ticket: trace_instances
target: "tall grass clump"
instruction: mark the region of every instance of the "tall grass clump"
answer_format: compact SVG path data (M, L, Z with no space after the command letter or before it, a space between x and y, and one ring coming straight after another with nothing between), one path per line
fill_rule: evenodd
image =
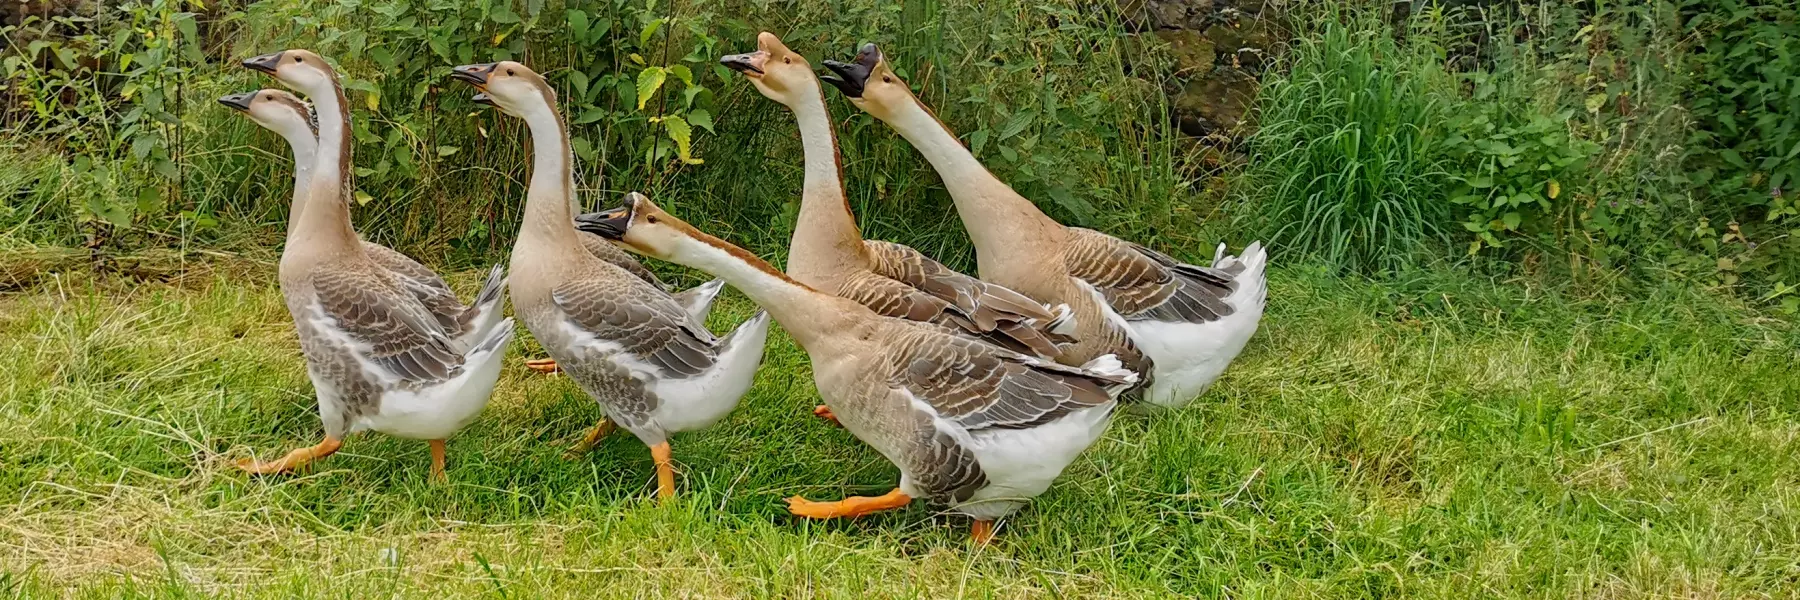
M1368 273L1396 269L1414 261L1423 245L1445 239L1446 206L1439 200L1438 182L1443 173L1433 129L1444 117L1440 91L1448 86L1438 51L1423 44L1399 44L1385 24L1374 18L1352 17L1342 22L1325 22L1317 34L1300 36L1288 55L1286 69L1270 69L1259 99L1260 130L1249 140L1250 218L1258 220L1278 247L1295 254L1312 256L1347 270Z

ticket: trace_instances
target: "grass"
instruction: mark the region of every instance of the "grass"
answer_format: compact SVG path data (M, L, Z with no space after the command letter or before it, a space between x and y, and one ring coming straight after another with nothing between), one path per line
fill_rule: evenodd
M1439 55L1425 43L1400 43L1385 23L1366 14L1342 23L1327 19L1318 34L1298 39L1286 59L1287 68L1270 70L1258 98L1259 131L1250 139L1249 178L1258 185L1245 187L1249 206L1277 247L1363 273L1390 271L1411 264L1434 242L1443 245L1449 239L1443 226L1450 222L1439 123L1446 115L1441 99L1455 96Z
M1437 274L1388 284L1338 281L1315 269L1275 270L1265 327L1214 392L1184 411L1124 415L1046 496L1004 524L994 547L968 546L965 521L921 505L848 523L799 522L783 513L782 496L884 492L897 478L892 466L847 434L808 415L815 401L803 354L777 334L753 392L734 415L710 431L675 438L680 497L664 505L653 500L650 454L629 436L614 435L587 457L570 462L560 454L600 413L567 379L529 375L513 361L484 417L450 443L450 484L430 483L424 443L363 434L307 475L248 479L229 462L315 441L319 429L293 335L267 264L214 264L166 284L56 273L0 301L0 591L28 597L882 597L1471 597L1771 597L1788 595L1800 570L1799 379L1792 376L1800 332L1705 295L1668 287L1628 300L1585 299ZM722 331L752 307L730 295L712 325ZM454 277L465 293L476 284L473 271Z

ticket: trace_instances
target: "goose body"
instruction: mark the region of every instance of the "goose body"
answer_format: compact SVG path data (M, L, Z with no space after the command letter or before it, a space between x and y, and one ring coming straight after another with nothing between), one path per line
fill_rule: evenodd
M464 305L439 275L414 259L383 245L359 237L359 243L365 255L388 273L393 281L424 304L453 340L453 349L466 350L485 338L504 317L498 299L503 287L499 266L493 270L473 304ZM220 103L244 113L255 123L280 135L289 145L294 161L294 178L289 224L297 224L310 196L318 148L318 119L306 104L289 92L276 89L264 89L259 91L222 97Z
M940 174L975 245L981 279L1009 287L1039 302L1068 305L1074 314L1076 343L1063 348L1062 363L1076 364L1104 354L1116 354L1128 368L1147 374L1142 388L1134 393L1156 406L1183 406L1204 392L1241 351L1257 327L1267 297L1263 274L1267 258L1260 244L1252 243L1241 256L1226 256L1221 248L1212 266L1187 265L1159 252L1097 231L1062 226L992 175L895 75L874 45L869 43L851 63L824 62L837 76L830 80L860 108L891 126L921 152Z
M651 449L658 465L658 496L671 497L674 487L668 437L674 433L707 428L728 414L750 387L763 353L769 322L765 314L756 315L723 338L716 338L705 326L705 316L723 283L715 282L678 297L666 292L658 281L600 257L585 245L572 220L572 159L565 126L556 108L556 94L537 74L516 62L455 67L452 74L482 90L478 100L526 121L532 136L533 164L520 235L512 250L510 292L515 312L564 372L602 406L609 420L583 443L590 443L612 425L625 428Z
M1077 455L1100 437L1121 393L1138 380L1112 356L1102 356L1080 367L1068 366L959 335L934 324L883 316L852 300L817 291L784 274L741 249L699 231L667 213L639 194L630 194L625 208L584 216L577 221L586 229L617 239L635 251L706 271L724 279L765 308L809 355L818 392L842 425L900 469L900 483L893 491L878 497L855 497L833 502L816 502L791 497L789 511L807 518L851 517L905 505L915 498L931 499L976 519L975 536L983 541L992 531L992 520L1009 514L1046 489Z
M937 324L947 330L1025 353L1054 359L1060 352L1058 345L1072 341L1062 333L1071 330L1066 306L1049 307L1011 290L958 273L912 248L899 244L862 238L845 196L836 139L818 79L804 58L788 49L775 35L765 32L759 34L757 52L722 57L721 63L743 74L763 95L789 108L796 117L804 152L805 172L801 206L789 253L787 273L801 283L855 301L885 316Z
M417 280L397 273L373 256L351 226L345 197L350 159L347 110L335 72L317 55L303 50L291 50L246 60L245 66L270 74L315 99L321 113L318 139L332 151L318 153L304 205L295 207L279 267L279 280L317 396L326 439L317 446L295 450L275 462L243 462L243 468L256 473L284 472L336 451L345 435L367 430L431 442L434 477L444 477L444 440L473 421L487 403L500 372L502 358L513 333L510 320L499 318L503 270L492 270L474 306L422 301Z

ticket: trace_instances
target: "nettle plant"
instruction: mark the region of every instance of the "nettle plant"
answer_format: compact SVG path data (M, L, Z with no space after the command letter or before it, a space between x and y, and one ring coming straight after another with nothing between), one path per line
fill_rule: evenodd
M1465 75L1474 90L1472 96L1450 115L1442 148L1451 161L1449 197L1461 213L1461 225L1475 236L1467 250L1473 255L1485 248L1505 248L1510 236L1555 236L1571 225L1600 230L1616 229L1605 211L1584 212L1562 188L1585 167L1587 158L1599 149L1594 143L1571 136L1567 124L1574 114L1569 108L1553 113L1496 101L1496 85L1491 73L1473 72Z
M153 0L102 6L93 13L44 17L33 15L0 30L0 37L15 49L0 60L0 99L4 99L7 130L54 146L71 156L66 169L83 192L75 213L88 223L125 226L163 214L170 200L179 201L182 178L182 83L197 65L204 65L196 14L183 8L205 8L199 1ZM200 225L212 225L211 219L201 219Z

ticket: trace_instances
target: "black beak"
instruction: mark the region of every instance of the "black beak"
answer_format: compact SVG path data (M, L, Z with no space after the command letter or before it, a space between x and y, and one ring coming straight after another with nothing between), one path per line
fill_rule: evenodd
M471 99L475 104L487 106L495 106L495 105L491 97L485 93L476 93Z
M486 63L484 64L476 64L464 65L453 68L451 75L455 78L476 86L482 86L486 84L489 76L498 63Z
M257 92L248 92L244 93L225 96L218 99L219 103L236 110L243 111L248 111Z
M870 43L864 46L852 62L848 63L830 60L823 61L823 65L835 74L821 77L822 79L836 87L847 96L853 98L861 98L864 91L866 82L883 57L875 44Z
M750 73L763 74L762 70L754 66L752 62L752 58L755 53L745 53L739 54L727 55L720 58L720 64L740 73Z
M574 218L577 229L600 236L607 239L617 240L622 238L629 226L637 193L627 195L623 206L599 212L582 214Z
M275 53L263 55L244 60L241 64L243 67L273 75L276 71L284 52L279 52Z

